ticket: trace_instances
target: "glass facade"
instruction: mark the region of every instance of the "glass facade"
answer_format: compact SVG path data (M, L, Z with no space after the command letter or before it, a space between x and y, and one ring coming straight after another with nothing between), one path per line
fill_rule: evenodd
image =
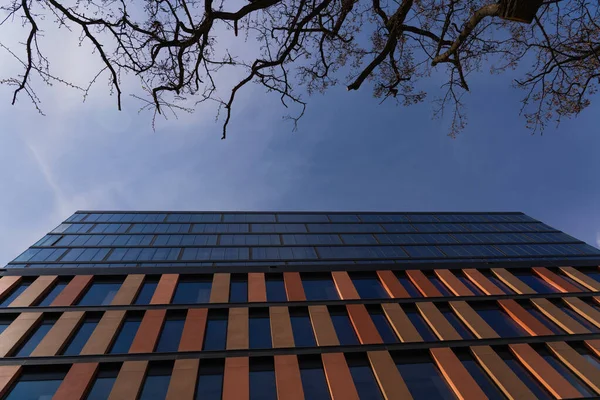
M359 399L552 398L588 398L600 396L597 378L600 356L596 335L600 332L600 250L521 213L248 212L114 212L77 211L0 270L0 390L3 399L100 399L113 398L162 399L282 399L289 393L302 399Z

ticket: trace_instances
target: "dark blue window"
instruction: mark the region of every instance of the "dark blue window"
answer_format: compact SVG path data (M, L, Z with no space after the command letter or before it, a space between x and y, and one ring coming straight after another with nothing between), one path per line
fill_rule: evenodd
M37 306L44 307L49 306L54 300L62 291L66 286L67 286L68 282L58 282L44 298Z
M331 276L326 275L322 275L318 277L302 277L302 281L304 290L307 300L338 300L339 296Z
M149 369L141 391L141 394L138 400L146 400L165 399L167 393L170 380L172 367L170 366L163 365L159 366L151 366Z
M24 292L27 287L29 287L30 283L31 282L24 282L20 284L15 288L11 292L8 297L4 298L0 304L0 307L6 307L13 301L22 293Z
M406 313L407 316L420 335L424 341L434 341L438 340L437 337L431 329L423 319L422 317L417 311L407 310Z
M464 354L461 358L462 363L469 373L475 380L476 382L486 395L488 399L493 400L502 400L506 398L500 391L490 378L472 358L469 354Z
M12 322L13 320L14 319L6 316L2 316L1 318L0 316L0 335Z
M428 278L435 287L441 292L442 296L454 296L442 282L436 277L432 276L428 276Z
M457 276L460 281L476 295L484 295L484 293L475 285L467 278L461 275Z
M388 321L387 318L383 312L378 310L371 310L370 313L372 319L384 343L394 343L399 341Z
M348 364L354 384L361 400L383 400L383 397L365 355L349 354L347 357Z
M341 310L339 311L335 311L331 313L331 317L340 345L354 345L359 343L357 336L352 325L347 313Z
M109 305L121 286L121 282L93 282L89 289L79 302L78 305L83 306L90 306Z
M361 299L382 298L389 298L388 294L375 274L371 275L351 274L352 281Z
M48 369L41 371L36 368L32 368L21 375L4 400L31 400L50 399L55 393L62 382L66 373L62 371L56 371L56 366L52 366L52 373Z
M87 400L104 400L108 398L118 374L118 367L115 367L109 364L106 366L101 364L100 369L95 380L93 385L86 399Z
M56 321L52 320L44 320L37 328L34 332L29 338L20 348L15 355L17 357L28 357L41 341L50 330Z
M297 310L291 309L290 312L291 323L294 337L295 347L303 347L305 346L309 347L316 346L316 344L310 318L306 310Z
M584 397L588 397L595 396L595 392L591 389L579 378L569 370L566 366L556 359L553 355L549 354L544 351L542 354L543 357L553 368L579 391Z
M249 376L250 396L249 395L250 400L277 400L276 384L273 363L272 359L251 359Z
M149 304L152 297L159 282L155 280L149 280L146 278L138 294L134 304L139 305L145 305Z
M508 337L529 336L529 334L514 320L502 310L494 308L487 308L483 309L476 309L477 312L500 337Z
M175 352L177 351L182 334L184 326L185 320L184 318L167 318L164 323L159 340L157 345L156 352Z
M270 320L268 314L263 315L263 313L251 313L249 320L249 345L251 349L264 348L271 348L271 341Z
M535 378L517 361L510 356L507 355L503 357L505 362L517 376L529 389L533 393L537 399L553 399L554 397L549 394L543 387L536 378Z
M141 317L127 317L123 324L115 341L109 353L117 353L122 354L127 353L133 341L136 334L141 323Z
M79 355L81 351L96 327L98 323L99 319L94 317L87 317L83 322L71 340L69 344L63 353L65 355Z
M455 399L451 389L443 378L440 372L428 356L416 357L413 359L404 355L402 352L394 356L397 367L412 396L416 400L421 400L440 399L451 400Z
M274 276L266 275L266 281L267 301L272 302L287 301L286 291L283 279L281 276Z
M592 332L597 333L595 332L600 332L600 329L595 325L591 323L583 317L569 307L563 305L559 305L559 308L586 328Z
M227 333L227 316L223 315L213 314L209 312L204 339L204 350L224 350L225 348Z
M224 366L222 362L212 362L209 360L203 360L200 366L196 391L196 400L221 400L224 371Z
M399 273L396 274L396 275L402 285L406 290L412 298L418 297L422 297L422 295L406 275Z
M492 274L484 274L484 276L488 278L491 282L503 291L504 293L509 294L513 294L514 292L513 290L509 288L506 284L496 277L491 275Z
M207 303L209 302L211 289L212 284L210 280L190 279L183 279L178 284L171 304L192 304Z
M448 310L443 312L443 314L448 321L455 329L460 335L464 339L473 339L474 336L457 316L453 312Z
M299 363L303 390L305 399L331 399L321 360L317 357L310 357L306 358L300 358Z
M561 329L555 324L548 319L548 318L535 308L530 306L524 306L524 308L546 327L555 334L564 334L564 331Z
M248 294L247 281L244 279L235 278L231 280L230 289L230 297L229 299L230 303L240 303L247 302L247 296Z
M533 273L515 273L514 275L522 281L528 286L538 293L556 293L559 291L537 276L533 275Z

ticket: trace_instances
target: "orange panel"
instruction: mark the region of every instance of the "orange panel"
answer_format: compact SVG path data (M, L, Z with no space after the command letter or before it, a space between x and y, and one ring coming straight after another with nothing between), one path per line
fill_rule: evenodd
M473 310L469 304L463 301L454 301L449 303L449 304L456 314L463 322L474 334L478 339L484 339L499 338L499 336L487 323L475 310Z
M228 303L229 299L230 281L230 273L216 273L213 275L213 279L210 297L210 303Z
M600 357L600 339L596 339L592 340L588 340L584 342L587 347L596 354L596 356Z
M129 350L129 353L150 353L154 351L159 338L160 334L166 315L166 309L156 309L146 311Z
M42 319L42 313L36 313L22 312L0 335L0 357L5 357L13 351L27 338L28 334L36 328Z
M429 350L432 356L443 375L459 399L464 400L486 399L488 398L450 348L435 348Z
M325 353L321 356L322 358L323 366L329 389L332 400L360 400L358 393L356 389L349 369L345 357L343 353Z
M248 273L248 302L267 302L266 290L265 273Z
M355 288L351 279L346 271L333 271L331 273L336 287L339 294L340 298L345 300L360 299L358 293Z
M15 287L21 282L22 278L21 276L4 276L0 278L0 300L9 294L12 290Z
M504 268L494 268L491 270L495 275L500 280L512 290L518 294L536 294L536 292L522 281L516 277Z
M534 336L553 335L553 332L538 320L531 314L514 300L510 300L499 300L498 303L507 313L514 320L531 335Z
M422 338L405 313L398 303L383 303L381 306L389 322L396 334L402 342L423 342Z
M540 298L538 299L531 299L531 302L549 319L568 333L573 334L581 334L590 333L590 331L547 299Z
M7 394L10 389L11 389L13 384L17 379L20 376L22 367L17 365L15 366L0 366L0 398Z
M85 399L93 384L94 379L98 370L99 364L97 363L77 363L72 365L67 374L52 398L52 400L81 400Z
M275 355L274 360L275 376L276 380L277 396L278 400L305 400L298 361L296 355Z
M283 275L285 288L288 300L289 301L305 301L306 299L301 279L299 272L284 272Z
M596 326L600 328L600 311L599 311L585 302L578 298L572 297L566 297L561 300L566 303L569 307L575 311L584 318L588 320Z
M148 366L148 361L126 361L123 364L116 379L110 394L108 400L129 400L136 399L141 391Z
M125 318L126 311L122 310L113 310L111 311L106 311L104 314L80 353L80 355L101 354L105 354L109 349L117 335L117 333Z
M227 331L227 341L226 348L227 350L240 349L248 349L249 343L249 317L248 308L230 308L229 313Z
M188 309L183 331L179 344L178 351L201 351L202 349L206 324L208 311L207 309L200 308L198 309Z
M92 282L94 276L90 275L78 275L73 277L69 283L53 301L49 306L70 306L75 304L82 296Z
M472 281L481 291L488 295L504 295L505 293L490 280L484 276L481 272L475 269L464 269L463 271L466 277Z
M544 267L535 267L531 269L545 281L557 289L562 292L582 292L583 290L572 284L563 278Z
M172 298L175 292L179 277L179 274L163 274L160 279L155 291L151 299L150 304L170 304Z
M459 296L472 296L475 294L465 285L450 271L446 269L436 269L434 272L438 277L450 290L454 295Z
M564 342L550 342L546 345L556 356L563 363L598 394L600 394L600 370L577 351Z
M270 327L273 348L277 348L294 347L294 339L288 307L283 306L269 307Z
M40 276L28 287L15 299L10 303L8 307L28 307L37 303L41 298L47 294L58 279L58 276Z
M582 395L576 389L541 356L528 344L512 344L508 346L519 361L528 369L530 373L534 375L543 386L555 396L560 399L565 398L578 398Z
M578 283L592 291L600 291L600 282L598 282L594 279L586 275L572 267L561 267L560 270L566 275Z
M428 303L420 302L415 304L425 320L438 337L442 340L463 340L460 335L437 308L433 303Z
M368 358L372 368L373 372L385 399L388 400L403 399L410 400L412 397L393 360L388 351L372 351L367 353Z
M348 304L346 307L351 322L362 345L363 344L379 344L383 343L377 329L366 308L363 304Z
M85 313L83 312L64 312L32 352L30 356L53 356L58 355L78 328L83 320Z
M399 281L393 272L388 270L378 271L377 270L377 274L380 280L382 285L391 298L408 298L411 296L409 294Z
M308 306L310 318L314 333L316 342L318 346L335 346L339 345L339 341L329 313L327 307L323 305L316 306Z
M180 359L175 361L167 393L165 400L193 400L196 389L196 383L199 367L199 359Z
M407 270L406 273L410 280L421 293L426 297L442 297L441 293L429 280L421 271L417 270Z
M109 305L128 305L132 304L140 290L142 286L145 276L142 274L133 274L127 276L121 286L119 290Z
M249 357L236 357L234 358L225 358L225 365L222 400L249 400Z

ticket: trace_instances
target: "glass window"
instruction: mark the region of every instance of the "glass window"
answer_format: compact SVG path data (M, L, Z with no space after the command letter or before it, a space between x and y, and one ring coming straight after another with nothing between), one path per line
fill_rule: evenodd
M182 277L178 283L175 293L173 297L172 304L192 304L207 303L209 302L212 283L209 279L192 278Z
M441 374L438 368L426 354L413 356L403 353L398 353L393 355L397 367L412 396L416 400L442 399L449 400L453 400L456 398L451 389Z
M361 400L383 400L383 397L373 374L366 355L362 354L346 354L347 361L354 384Z
M66 373L61 367L56 366L52 366L52 369L35 367L28 367L22 375L18 379L4 400L42 400L51 399L62 382Z
M511 289L503 282L495 276L493 275L489 272L485 272L484 275L487 278L495 285L503 291L504 293L509 294L514 294L515 292Z
M354 245L360 244L371 245L375 245L379 244L375 238L372 234L344 234L340 236L345 244Z
M5 315L1 316L0 317L0 334L2 334L7 327L12 323L14 319L12 317Z
M248 290L247 284L247 280L243 277L239 276L235 276L231 279L230 288L230 295L229 299L230 303L243 303L247 302Z
M134 303L134 304L139 305L145 305L149 304L152 297L158 284L158 280L146 277Z
M332 223L357 223L361 222L358 217L357 215L349 214L329 214L328 216Z
M90 306L109 305L118 291L121 285L121 282L107 281L97 281L95 280L78 303L81 306Z
M119 354L123 354L127 353L134 339L139 327L141 323L141 317L137 316L128 316L125 320L109 353L113 354L117 353Z
M405 273L400 272L396 272L396 276L402 285L406 290L412 298L421 297L422 297L422 295L419 291L405 274Z
M370 315L384 343L395 343L399 341L391 326L388 321L388 320L382 310L373 309L369 311Z
M558 307L564 312L574 319L586 328L592 332L597 333L595 332L600 332L600 329L595 325L591 323L586 319L573 310L569 307L565 305L559 303Z
M544 350L539 351L543 357L551 366L583 395L583 397L590 397L595 396L595 392L590 388L586 384L555 357Z
M438 340L437 337L426 322L424 320L418 311L409 309L405 310L407 316L420 335L424 341L434 341Z
M536 378L531 375L528 370L524 367L507 352L501 355L504 361L518 377L529 389L533 393L537 399L554 399L539 382Z
M471 355L467 353L464 353L459 355L463 365L479 386L490 400L504 400L505 397L497 386L493 383L492 379L488 376Z
M146 400L165 399L167 393L171 375L172 365L152 365L151 363L142 387L140 396L138 400Z
M202 360L199 370L195 400L221 400L224 372L224 364L222 360Z
M0 304L0 307L6 307L28 288L30 284L30 282L21 282L21 283L17 285L17 287L12 289L12 290L8 296L4 298Z
M303 224L282 224L252 224L252 232L255 233L303 233L307 232L306 226Z
M62 291L67 285L69 283L66 281L59 281L50 291L37 306L42 307L50 306L50 305L54 300Z
M522 281L528 286L538 293L555 293L560 292L549 284L537 276L533 275L533 273L529 272L517 272L513 274Z
M331 399L328 387L321 360L319 357L299 357L299 362L301 378L305 399L325 399L323 400Z
M16 353L14 356L19 357L28 357L41 341L50 330L54 324L56 320L51 320L43 320L41 323L29 337Z
M159 339L156 349L156 352L177 352L179 344L182 334L184 326L185 320L183 317L168 317L165 321Z
M430 275L429 274L428 278L433 285L437 288L444 297L449 296L454 296L442 282L437 277Z
M85 400L104 400L108 398L113 387L115 381L118 374L119 369L118 365L110 364L101 364L98 373L90 391Z
M290 316L295 345L297 347L309 347L316 346L313 329L307 309L303 308L290 308Z
M475 294L473 295L484 295L484 293L474 284L466 277L465 276L457 275L457 278L469 289Z
M355 287L361 299L384 298L389 298L389 295L383 287L379 279L376 274L361 274L351 273L350 276Z
M250 365L249 381L250 391L250 400L277 400L275 376L273 362L272 358L250 358Z
M338 235L334 234L291 234L289 235L282 235L283 243L287 245L315 245L342 244L342 243Z
M443 314L448 321L460 335L464 339L474 339L475 337L471 332L457 316L450 310L445 310L447 311L443 311Z
M314 300L339 300L339 295L330 274L326 274L312 275L302 274L302 283L307 300L311 301Z
M519 324L503 311L496 308L480 308L475 310L488 324L492 329L502 337L509 337L530 336Z
M266 276L266 283L267 301L274 302L287 301L287 297L284 283L282 275L268 274Z
M289 223L318 223L323 222L327 223L330 222L326 214L278 214L278 222Z
M208 315L204 340L203 350L224 350L225 348L227 333L227 315L225 314L213 312L215 310L210 310Z
M86 317L67 347L62 354L68 356L79 355L81 351L99 322L99 318L93 317Z
M256 247L252 248L252 258L255 260L284 260L293 259L297 260L306 259L316 259L317 256L313 247L285 247Z
M359 344L358 338L352 325L348 315L344 309L335 307L337 308L332 308L331 317L340 345L352 345Z
M250 349L268 348L272 348L270 321L268 311L258 310L250 310L249 323L249 345Z
M523 308L524 308L552 332L555 334L564 334L564 331L557 326L557 325L552 322L543 314L537 309L529 305L524 305Z

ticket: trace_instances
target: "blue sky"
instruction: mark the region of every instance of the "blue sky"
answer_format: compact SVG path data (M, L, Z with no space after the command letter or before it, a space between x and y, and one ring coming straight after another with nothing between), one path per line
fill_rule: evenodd
M296 133L285 120L277 98L254 86L241 94L227 140L220 141L220 127L209 110L160 123L153 133L148 114L138 114L136 102L127 98L124 111L118 112L103 83L96 87L86 103L76 94L56 86L41 91L47 117L39 116L23 96L17 106L10 106L10 90L0 86L0 118L2 122L0 154L0 263L8 262L77 209L130 210L384 210L417 211L522 211L597 247L600 240L600 162L597 117L600 107L597 103L572 120L546 130L543 136L530 134L518 112L521 93L510 87L512 75L492 76L483 73L471 83L472 93L466 97L470 124L455 140L447 136L447 121L431 120L431 102L407 108L374 100L368 87L350 94L341 86L310 99L309 108ZM77 58L69 54L56 66L81 79L95 60L80 54ZM0 57L1 77L14 68L3 53ZM435 91L436 81L427 85Z

